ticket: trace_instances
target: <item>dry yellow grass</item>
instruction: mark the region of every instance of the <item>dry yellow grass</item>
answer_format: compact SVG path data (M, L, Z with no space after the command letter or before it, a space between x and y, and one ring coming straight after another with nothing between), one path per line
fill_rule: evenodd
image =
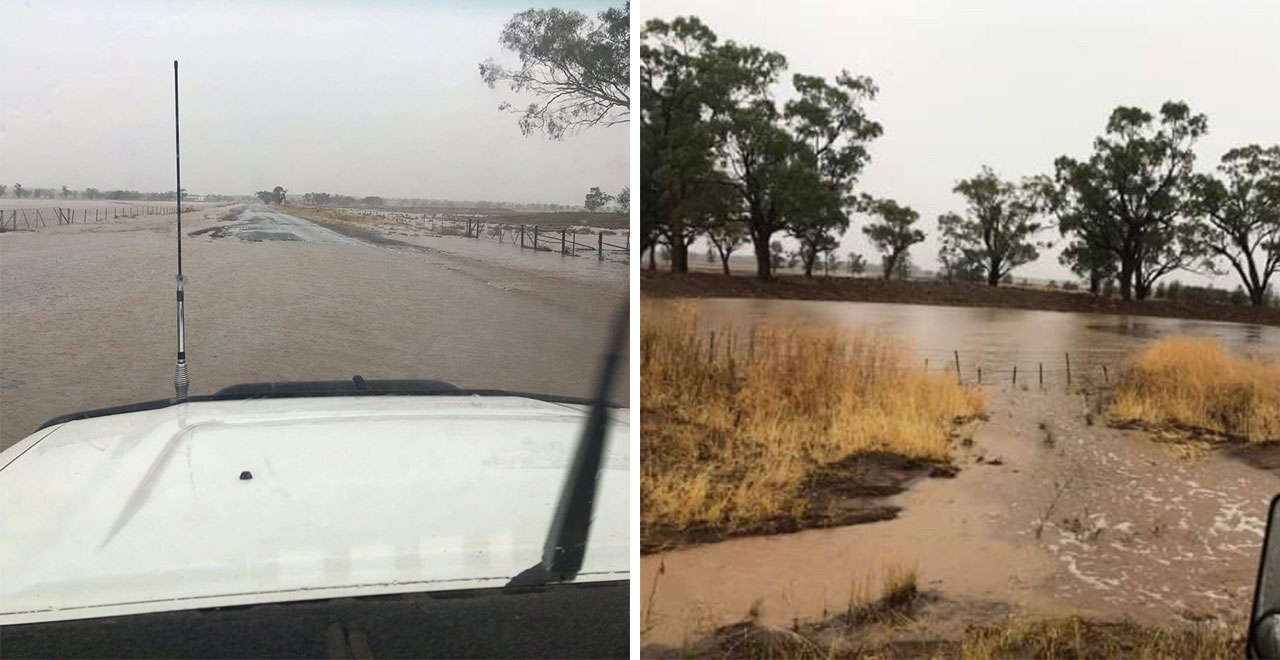
M1104 658L1239 658L1244 649L1244 641L1239 627L1214 626L1207 624L1161 627L1145 626L1127 621L1107 621L1068 616L1031 621L1007 621L999 625L973 626L966 632L962 648L962 657L968 659L1007 658L1061 658L1065 659Z
M719 332L712 347L709 329L701 325L693 305L646 305L642 311L641 374L642 428L642 538L653 524L681 527L708 525L727 530L740 529L766 519L797 516L806 504L796 494L811 469L862 452L887 451L915 458L946 460L954 421L980 412L983 396L946 378L906 367L901 345L882 338L823 329L788 326L761 327L753 336Z
M1280 364L1234 356L1214 339L1178 337L1159 340L1137 356L1125 371L1107 412L1110 422L1135 423L1151 426L1171 426L1201 429L1254 442L1280 441Z

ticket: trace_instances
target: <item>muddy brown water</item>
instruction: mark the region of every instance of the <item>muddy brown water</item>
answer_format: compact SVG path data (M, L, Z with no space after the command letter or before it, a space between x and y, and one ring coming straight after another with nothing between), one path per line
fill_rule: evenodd
M1269 498L1280 490L1280 477L1226 451L1188 460L1143 432L1105 428L1096 422L1097 397L1058 379L1046 385L1004 382L984 385L989 419L965 430L974 441L953 451L961 472L953 479L923 479L885 503L902 508L895 520L772 536L737 539L644 556L641 563L642 640L647 656L671 653L756 610L764 624L783 626L844 611L853 583L874 579L890 564L918 570L920 587L948 601L950 619L984 616L992 608L1026 614L1084 614L1165 623L1204 619L1231 621L1247 613ZM1267 356L1280 356L1280 329L1219 323L1013 310L803 301L714 299L700 302L700 317L710 330L786 321L867 329L911 341L920 358L952 360L958 350L964 362L1034 364L1070 352L1084 363L1120 366L1126 356L1159 336L1182 334L1219 337L1235 350Z
M500 264L467 255L468 241L458 240L452 253L344 241L331 245L299 240L241 240L231 232L221 238L191 233L232 224L218 221L223 209L183 215L183 257L186 276L186 335L192 394L208 394L228 385L249 381L346 379L357 373L369 379L435 378L458 385L582 396L591 394L610 319L629 298L626 264L606 264L589 274L533 256L522 262L517 255ZM0 234L0 450L17 442L47 420L63 413L172 396L176 344L174 289L176 227L173 214ZM626 403L629 384L621 378L610 396Z

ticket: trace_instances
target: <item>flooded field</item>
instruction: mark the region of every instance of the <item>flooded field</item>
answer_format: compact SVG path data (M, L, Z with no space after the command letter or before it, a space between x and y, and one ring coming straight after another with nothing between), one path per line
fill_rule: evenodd
M367 378L436 378L467 386L586 396L590 392L609 319L627 300L627 265L606 261L588 276L566 265L574 258L525 252L500 263L472 250L472 243L459 238L449 249L412 249L337 237L310 223L257 207L259 228L214 235L234 222L219 221L226 208L183 215L187 346L193 394L208 394L230 384L250 381ZM173 214L5 233L0 244L0 449L16 443L49 418L68 412L172 396L175 326L173 303L176 227ZM625 403L628 383L621 378L611 397ZM241 220L254 219L253 208Z
M754 615L763 624L788 628L797 621L821 620L846 608L853 586L891 565L919 571L919 588L931 596L913 625L932 634L958 634L965 624L1010 614L1126 617L1157 625L1195 621L1238 622L1248 611L1268 500L1280 487L1275 465L1233 451L1192 451L1140 431L1107 428L1098 420L1100 365L1114 377L1127 357L1156 338L1173 335L1216 336L1236 352L1280 358L1280 330L1270 327L1163 319L994 309L778 300L709 299L697 304L707 331L784 322L863 329L910 341L919 360L949 371L958 351L966 384L976 384L976 366L985 365L986 420L965 426L952 456L960 474L950 479L923 479L885 503L903 508L896 519L859 525L731 540L642 557L642 641L647 655L674 655L719 627ZM1033 378L1014 385L1002 370L1016 364ZM1034 381L1036 365L1053 361L1044 388ZM1064 356L1070 352L1076 370L1072 387L1065 384Z

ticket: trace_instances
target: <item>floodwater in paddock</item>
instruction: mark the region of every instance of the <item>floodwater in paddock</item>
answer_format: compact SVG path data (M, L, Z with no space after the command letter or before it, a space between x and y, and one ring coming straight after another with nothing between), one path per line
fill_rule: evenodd
M1280 476L1220 451L1189 456L1143 432L1108 428L1097 420L1098 396L1080 382L1100 382L1102 364L1114 375L1127 356L1156 338L1173 335L1215 336L1233 350L1273 358L1280 354L1280 330L1270 327L1172 319L996 309L814 301L712 299L693 303L706 330L748 332L751 327L784 322L862 329L909 341L922 365L951 371L958 350L965 383L976 383L976 367L983 364L987 419L961 429L973 442L957 444L952 458L961 471L954 479L923 479L888 502L903 508L898 518L881 522L771 536L741 538L644 556L641 563L642 644L647 656L676 655L716 627L744 619L754 612L763 624L783 627L844 611L853 582L877 578L883 568L894 565L917 569L919 588L942 598L920 611L917 625L934 632L962 630L965 622L1010 612L1030 615L1083 614L1165 624L1202 620L1232 622L1247 613L1269 498L1280 489ZM1065 353L1071 353L1076 387L1065 386ZM1036 368L1045 362L1046 386L1036 386ZM1017 386L1002 368L1021 370Z
M1068 353L1077 375L1100 377L1103 364L1111 374L1124 358L1156 338L1183 335L1217 338L1232 350L1247 355L1280 356L1280 328L1261 325L1164 318L1007 309L854 302L716 298L696 302L700 317L709 330L729 327L738 332L749 332L752 326L785 323L837 327L870 332L906 341L922 367L928 358L930 369L954 370L955 352L959 352L965 381L976 377L976 368L982 366L985 375L1000 374L1000 382L1011 379L1014 365L1019 368L1019 380L1036 375L1041 364L1046 374L1064 377Z

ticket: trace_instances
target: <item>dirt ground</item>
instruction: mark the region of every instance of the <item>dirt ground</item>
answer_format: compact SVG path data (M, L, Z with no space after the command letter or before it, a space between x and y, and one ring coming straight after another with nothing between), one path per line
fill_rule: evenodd
M1248 610L1269 498L1280 489L1280 475L1263 467L1275 462L1268 452L1210 450L1162 442L1148 432L1107 428L1097 422L1097 393L1057 387L987 386L989 419L974 428L972 444L954 449L960 473L951 479L920 479L907 491L884 501L901 510L895 519L858 525L733 540L644 556L641 563L642 651L647 656L677 655L719 627L749 618L784 629L802 621L820 620L845 608L853 585L891 565L919 571L919 586L934 602L910 624L930 638L959 635L967 625L1014 615L1047 616L1075 614L1163 625L1193 621L1237 622Z
M1008 286L990 287L982 284L938 281L907 281L866 278L806 278L785 274L765 283L750 276L690 272L681 274L643 269L641 273L641 291L646 295L665 297L773 298L812 300L833 300L1020 309L1196 319L1280 326L1280 308L1255 309L1245 306L1156 300L1127 303L1119 299L1094 296L1087 293L1024 288Z
M192 394L208 394L230 384L250 381L364 378L436 378L459 385L585 396L591 391L610 318L628 301L626 264L588 276L540 262L560 255L529 254L540 266L524 269L518 259L499 264L464 257L464 240L455 251L409 249L388 245L329 245L295 241L249 241L188 234L215 227L225 208L183 215L183 257L186 276L186 335ZM0 234L0 450L16 443L48 419L67 412L172 396L176 341L174 291L176 229L173 214ZM611 395L624 405L630 394L624 378Z

